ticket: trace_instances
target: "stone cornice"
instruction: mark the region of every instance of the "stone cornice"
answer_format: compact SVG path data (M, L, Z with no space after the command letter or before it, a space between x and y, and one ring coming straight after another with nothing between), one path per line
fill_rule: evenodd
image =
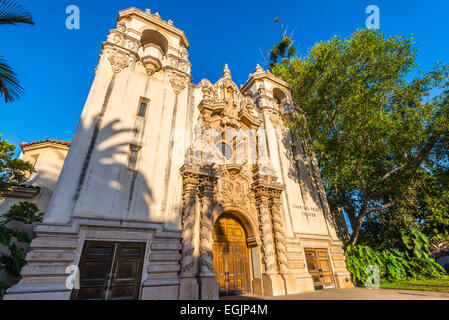
M247 81L242 87L240 91L243 93L253 84L257 80L264 80L262 79L267 78L270 80L287 89L291 90L292 88L289 84L280 78L279 78L275 76L269 72L259 72L261 73L256 73L251 75L251 76Z
M134 57L136 60L140 60L140 56L135 52L131 50L120 45L118 45L108 41L106 41L102 43L102 52L109 47L109 49L115 49L122 52L124 54L128 54L134 56Z
M152 15L142 11L134 7L133 7L119 12L118 17L119 21L129 16L135 15L160 27L179 36L182 40L188 49L190 45L183 31Z
M4 193L0 196L7 198L26 199L31 199L41 192L39 187L17 186L19 187L12 187L9 189L3 192Z

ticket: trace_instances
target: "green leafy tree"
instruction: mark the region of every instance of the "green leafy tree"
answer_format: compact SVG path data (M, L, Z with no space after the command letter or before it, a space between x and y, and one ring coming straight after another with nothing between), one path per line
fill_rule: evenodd
M8 226L13 222L20 222L26 224L31 224L42 221L43 215L35 204L30 202L21 202L9 208L8 212L0 216L0 244L5 247L7 251L0 253L0 269L10 276L15 277L19 276L21 270L25 263L25 251L17 245L20 243L30 243L31 239L28 234ZM19 159L14 159L15 150L15 146L0 137L0 199L3 197L5 192L10 190L26 181L26 177L34 171L33 166L29 163ZM0 282L0 292L7 287L5 283Z
M3 220L0 224L0 243L9 249L9 253L0 253L0 270L4 270L9 275L13 277L19 276L22 268L25 264L25 251L21 248L17 246L16 242L25 243L30 243L31 239L28 234L22 231L16 230L6 227L7 224L14 221L18 221L27 224L32 224L36 222L41 222L43 217L43 213L40 213L38 208L34 203L28 202L20 202L19 204L13 205L7 213L1 216Z
M8 190L12 187L18 186L26 181L28 175L34 172L34 168L31 164L20 159L16 159L14 158L16 147L12 144L7 141L2 139L0 134L0 197L2 197L4 192Z
M23 89L20 85L16 74L11 66L0 56L0 96L4 96L6 103L11 102L18 98L23 93ZM34 23L31 14L21 5L9 0L0 0L0 25L15 25L21 23L33 25Z
M420 171L424 169L429 159L441 157L449 144L449 122L448 67L438 64L429 72L416 74L416 49L411 41L402 37L386 37L377 30L358 30L345 40L335 37L329 41L316 44L305 59L293 58L286 64L276 64L272 70L275 75L280 76L292 85L296 113L291 125L293 133L310 140L310 151L316 155L331 206L334 211L345 212L351 224L352 234L349 243L355 245L363 228L365 219L384 214L406 196ZM448 162L439 161L440 166L447 167Z

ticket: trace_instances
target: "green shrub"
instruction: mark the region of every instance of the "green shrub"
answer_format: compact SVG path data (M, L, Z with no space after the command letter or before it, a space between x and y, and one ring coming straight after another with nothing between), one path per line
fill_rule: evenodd
M420 279L439 278L448 275L446 271L430 257L429 244L427 237L419 231L413 230L409 230L408 232L404 232L402 236L403 247L401 251L397 249L386 249L382 251L377 251L365 245L348 246L345 251L347 267L356 285L360 286L364 286L366 281L372 274L367 268L371 266L379 267L380 283L398 282L407 279Z

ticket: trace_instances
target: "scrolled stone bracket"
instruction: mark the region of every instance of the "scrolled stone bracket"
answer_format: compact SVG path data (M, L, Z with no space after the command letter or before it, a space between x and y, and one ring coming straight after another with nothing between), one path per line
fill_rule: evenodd
M105 42L103 49L103 53L105 53L111 65L112 69L114 73L119 73L136 61L136 54L131 51L119 47Z
M179 73L173 71L169 73L169 81L176 95L178 95L182 93L187 86L188 81L187 77Z

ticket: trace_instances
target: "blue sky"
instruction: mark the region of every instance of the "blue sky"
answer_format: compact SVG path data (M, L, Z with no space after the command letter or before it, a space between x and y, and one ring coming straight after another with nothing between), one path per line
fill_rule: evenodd
M225 63L229 64L234 81L239 85L244 83L257 64L262 62L260 47L265 54L280 38L278 26L272 21L278 16L290 30L295 29L294 38L298 47L298 54L304 55L316 42L325 41L336 35L346 37L357 29L365 27L366 7L372 4L380 8L381 31L388 35L414 36L418 49L418 62L424 70L430 69L437 60L449 65L449 0L407 1L362 0L330 1L282 1L276 2L263 0L253 1L186 1L76 0L19 0L33 15L37 25L0 26L0 53L15 69L27 93L18 101L10 104L0 101L0 135L16 145L48 138L71 141L92 82L101 46L111 28L115 27L118 11L134 6L143 10L147 8L159 13L164 20L173 20L176 27L184 30L190 42L190 59L193 64L192 73L196 84L204 78L214 81L219 79ZM81 12L81 30L68 30L65 26L66 15L65 10L68 5L77 5Z

